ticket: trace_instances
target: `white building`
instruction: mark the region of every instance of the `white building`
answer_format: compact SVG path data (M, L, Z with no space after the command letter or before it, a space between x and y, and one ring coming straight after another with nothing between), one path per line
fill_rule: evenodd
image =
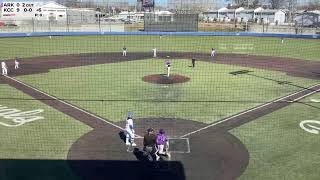
M264 9L260 7L254 10L254 17L255 22L260 23L267 23L279 25L284 24L286 20L286 12L283 10L282 10Z
M306 11L300 12L296 14L295 21L298 26L309 27L320 27L320 10L315 10L313 11Z
M204 19L210 22L214 21L227 22L233 21L235 20L238 22L247 22L251 20L257 23L265 23L277 25L281 25L285 23L286 21L286 14L285 10L264 9L261 7L254 9L245 9L242 7L235 9L229 9L225 7L217 10L215 10L203 13L204 17Z
M55 2L52 1L47 3L42 6L41 7L42 11L40 14L40 12L35 14L35 19L40 20L60 21L66 21L67 19L67 7L66 7Z

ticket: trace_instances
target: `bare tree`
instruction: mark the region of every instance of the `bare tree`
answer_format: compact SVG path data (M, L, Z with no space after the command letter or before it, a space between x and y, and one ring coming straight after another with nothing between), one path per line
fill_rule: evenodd
M288 10L289 11L288 16L288 22L293 22L294 20L294 14L296 13L297 9L297 0L286 0L286 7Z
M233 2L234 5L232 6L239 7L244 7L251 8L255 8L259 6L260 6L260 0L228 0L228 2Z
M249 0L227 0L227 2L229 2L233 3L233 6L238 7L248 6L248 4Z
M270 5L271 3L271 8L274 9L280 9L283 5L284 1L282 0L269 0Z
M308 9L311 10L313 10L320 9L320 1L318 0L312 0L314 1L310 1L308 5Z
M251 5L250 8L256 8L260 6L260 0L253 0Z

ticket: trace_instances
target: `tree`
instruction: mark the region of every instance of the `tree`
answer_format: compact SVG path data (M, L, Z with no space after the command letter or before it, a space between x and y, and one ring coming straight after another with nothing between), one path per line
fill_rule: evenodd
M312 0L314 1L310 1L308 5L308 9L311 10L313 10L320 9L320 4L319 0Z
M247 6L248 5L248 1L250 0L227 0L227 2L232 2L233 4L233 6L240 7Z
M260 6L260 0L253 0L251 5L250 8L256 8Z
M241 7L254 8L258 7L260 4L260 0L229 0L230 3L230 1L234 3L233 7L234 6L237 7Z
M293 22L294 20L294 13L295 15L297 8L296 10L297 6L297 0L285 0L287 1L286 3L286 7L289 11L288 16L288 20L289 22Z
M271 8L274 9L280 9L283 5L284 1L282 0L269 0L270 5L271 3Z

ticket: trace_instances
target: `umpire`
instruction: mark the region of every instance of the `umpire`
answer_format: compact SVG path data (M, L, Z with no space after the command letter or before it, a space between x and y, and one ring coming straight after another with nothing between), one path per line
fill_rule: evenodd
M196 59L193 57L192 60L192 66L194 69L195 65Z

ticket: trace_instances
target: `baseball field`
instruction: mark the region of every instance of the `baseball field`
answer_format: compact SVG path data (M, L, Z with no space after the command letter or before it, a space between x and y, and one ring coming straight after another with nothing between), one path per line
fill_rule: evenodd
M166 35L161 37L154 35L101 35L99 36L67 36L11 38L0 38L0 53L8 68L8 76L0 76L0 179L38 179L49 180L53 179L80 180L129 179L133 180L150 179L205 180L212 179L271 180L315 180L319 179L318 168L320 164L319 148L320 118L320 39L285 39L283 44L279 38L227 36L184 36ZM135 153L129 152L121 137L128 112L133 112L136 135L137 148L142 149L142 137L148 128L165 129L170 139L171 160L157 162L151 167L143 163ZM170 77L166 77L165 61L169 60L172 64ZM18 70L14 68L14 58L19 57L20 66ZM127 56L122 56L122 47L128 48ZM216 48L216 56L210 57L211 48ZM157 57L153 57L152 48L157 48ZM195 68L191 63L191 58L196 58Z

